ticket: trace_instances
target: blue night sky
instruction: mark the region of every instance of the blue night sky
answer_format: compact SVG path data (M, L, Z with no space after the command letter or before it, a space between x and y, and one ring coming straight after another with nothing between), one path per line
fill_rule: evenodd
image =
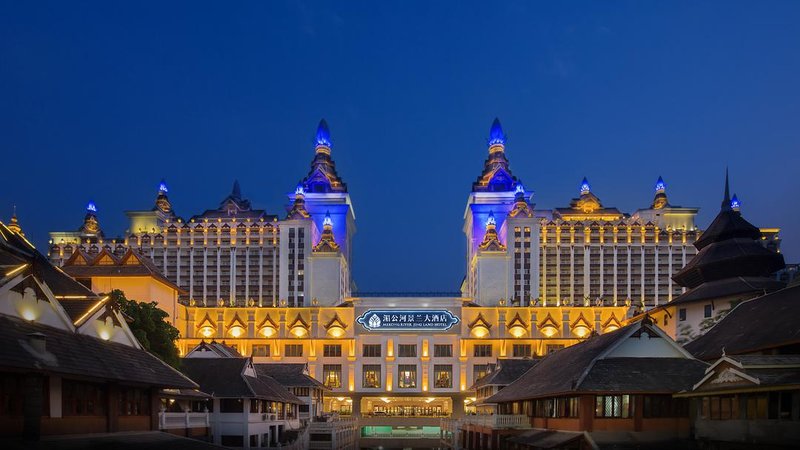
M354 201L358 230L354 246L354 276L360 290L456 290L464 273L462 218L470 185L482 170L490 122L499 116L509 139L506 148L512 171L534 192L537 210L567 205L586 175L603 204L629 212L651 204L655 180L662 174L672 204L701 207L698 225L704 229L719 209L726 164L746 218L756 225L781 227L786 262L800 261L800 213L797 182L800 163L800 2L450 2L240 2L202 3L4 2L0 6L0 139L5 170L0 178L0 216L6 221L16 203L22 227L42 251L46 251L47 231L78 228L89 198L97 203L100 222L107 235L120 235L126 228L125 210L151 208L160 178L166 178L175 210L184 217L218 206L236 178L253 205L284 216L285 196L307 172L313 153L313 133L321 117L331 126L334 159Z

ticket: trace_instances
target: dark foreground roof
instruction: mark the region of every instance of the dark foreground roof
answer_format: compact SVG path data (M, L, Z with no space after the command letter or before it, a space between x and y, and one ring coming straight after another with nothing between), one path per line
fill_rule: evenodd
M101 340L97 338L36 323L0 314L0 366L4 369L60 374L94 378L124 383L141 384L151 386L181 388L197 388L196 384L148 352L118 343ZM28 345L28 341L30 333L42 333L46 338L46 355L41 355Z
M730 313L704 334L685 346L687 350L700 360L717 360L724 352L729 355L752 353L800 344L800 327L797 323L797 319L800 315L800 286L792 286L758 298L741 303L732 309Z
M542 449L561 448L566 444L578 442L584 439L586 433L580 432L562 431L539 429L534 429L507 439L510 442L526 445L532 448Z
M667 305L685 304L699 301L726 297L730 297L738 295L741 297L756 296L779 290L785 287L785 283L771 278L761 277L742 277L740 276L704 283L684 293Z
M646 332L654 339L661 339L663 334L647 319L614 331L594 337L546 356L517 380L483 402L496 403L569 394L576 392L659 392L668 393L689 389L701 377L706 364L690 358L603 358L604 354L620 342L638 333ZM667 382L664 378L674 378Z
M494 385L507 386L519 378L533 366L541 360L539 359L498 359L497 365L496 369L473 384L472 389L476 389L485 386Z
M325 387L321 382L304 373L305 368L305 364L259 363L254 365L259 376L268 376L274 379L283 386L290 387Z
M226 358L183 358L181 368L185 373L199 384L201 390L208 393L217 398L262 398L275 401L294 403L302 403L299 399L289 392L287 388L269 377L259 375L257 378L243 374L250 361L250 358L239 358L230 357Z

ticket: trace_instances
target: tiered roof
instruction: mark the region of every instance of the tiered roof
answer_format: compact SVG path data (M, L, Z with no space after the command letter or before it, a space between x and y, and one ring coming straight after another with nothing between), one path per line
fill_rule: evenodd
M495 118L490 129L490 136L487 143L488 145L489 155L484 164L484 168L481 174L472 185L472 192L506 192L514 190L518 182L517 178L510 172L509 163L504 151L505 147L506 138L501 125L499 119Z
M347 186L337 174L334 161L331 157L331 152L332 144L330 136L330 132L326 120L322 119L318 126L315 138L315 156L311 164L311 168L308 175L300 182L306 192L315 193L347 192Z

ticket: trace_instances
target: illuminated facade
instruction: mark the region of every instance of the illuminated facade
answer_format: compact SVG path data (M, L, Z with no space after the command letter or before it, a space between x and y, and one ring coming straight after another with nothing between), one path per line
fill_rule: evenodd
M652 205L629 215L602 204L585 179L569 207L537 212L531 202L531 194L512 173L506 153L506 139L499 121L492 124L484 169L472 186L465 209L463 231L468 242L461 295L442 297L366 297L351 293L350 267L355 218L347 187L336 172L331 156L330 134L324 121L319 125L311 170L288 197L287 214L281 218L251 208L237 184L217 208L184 220L173 212L166 184L162 183L152 210L127 212L132 224L124 237L116 240L104 238L93 203L87 210L84 224L78 232L51 233L50 259L62 265L74 253L124 255L129 249L146 256L181 290L175 325L181 330L180 351L184 354L204 341L223 341L258 363L307 363L309 375L327 385L323 410L360 417L362 445L392 445L386 439L411 437L430 439L431 446L438 446L440 432L425 434L440 423L437 417L458 415L475 408L474 383L488 372L498 358L535 358L574 344L595 333L603 334L623 327L632 306L649 307L669 301L683 291L671 279L695 254L694 241L701 235L694 222L697 209L674 206L667 200L665 183L659 177Z

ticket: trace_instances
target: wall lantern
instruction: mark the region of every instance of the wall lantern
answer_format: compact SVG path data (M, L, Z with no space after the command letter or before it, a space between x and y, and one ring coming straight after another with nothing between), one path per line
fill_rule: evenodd
M209 338L215 335L216 331L216 328L213 322L210 318L208 314L207 314L198 327L198 334L205 338Z

